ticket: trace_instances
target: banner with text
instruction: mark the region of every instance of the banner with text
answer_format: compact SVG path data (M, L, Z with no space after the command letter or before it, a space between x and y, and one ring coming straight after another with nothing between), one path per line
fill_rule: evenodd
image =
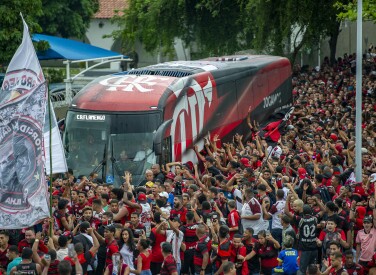
M27 25L23 19L24 26L22 42L9 64L0 93L0 229L16 229L28 227L49 216L48 193L45 175L43 129L46 114L47 86L29 34Z
M42 83L31 91L8 102L0 106L0 117L2 118L0 126L0 229L18 229L28 227L49 216L48 193L45 176L43 154L43 125L45 113L45 109L47 88L46 84Z

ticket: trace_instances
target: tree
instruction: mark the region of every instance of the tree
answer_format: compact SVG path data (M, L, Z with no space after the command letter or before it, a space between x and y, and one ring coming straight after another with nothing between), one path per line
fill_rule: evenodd
M43 7L43 16L39 18L38 22L43 29L43 33L57 36L83 38L89 25L90 21L99 8L98 0L41 0Z
M340 23L336 18L337 10L334 6L335 0L292 0L270 1L248 0L247 10L249 14L255 16L256 23L258 27L255 38L254 44L257 50L265 49L265 45L268 45L270 53L281 55L286 55L290 57L293 64L300 50L304 47L311 47L319 42L321 37L330 36L331 60L335 60L335 53Z
M75 37L82 38L86 32L93 14L99 9L98 0L66 0L62 1L54 0L2 0L0 7L0 63L1 64L10 62L11 59L20 43L21 43L23 30L22 21L19 15L21 11L29 27L30 34L43 32L47 34L58 35L65 37ZM40 42L36 47L42 49L46 49L46 43Z
M192 45L197 46L203 55L210 55L233 54L237 51L253 48L260 52L291 57L292 64L301 49L317 45L321 37L330 36L331 57L334 62L336 46L340 23L336 16L338 12L337 8L333 6L336 0L282 0L278 1L266 0L129 0L129 7L113 20L120 25L120 30L111 34L116 38L121 37L127 44L123 46L128 51L134 50L134 41L140 40L147 51L152 52L157 50L166 53L174 53L174 38L182 38L187 47Z
M337 1L336 6L342 10L338 15L339 20L348 19L352 21L356 20L357 16L357 1ZM363 18L366 19L371 20L376 23L376 0L363 0Z
M181 38L187 47L194 45L198 46L202 55L210 55L229 54L239 50L244 49L250 46L251 29L245 26L250 20L242 20L242 6L239 1L229 0L143 0L130 0L128 7L124 10L122 15L116 16L114 20L120 27L120 31L116 31L111 34L116 38L121 37L125 43L124 47L128 51L133 49L135 41L138 40L142 42L146 50L150 52L160 51L166 54L174 54L174 42L175 38Z
M21 42L23 33L23 24L19 13L22 12L25 20L28 24L30 33L37 31L41 31L41 27L37 22L38 18L42 15L42 4L40 0L3 0L0 6L0 53L1 51L0 60L0 64L11 62L10 61Z

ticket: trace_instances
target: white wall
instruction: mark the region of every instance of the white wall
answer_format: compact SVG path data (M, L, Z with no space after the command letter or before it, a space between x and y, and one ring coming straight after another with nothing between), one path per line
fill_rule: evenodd
M120 44L118 40L115 44L115 40L112 38L103 38L104 35L107 35L113 33L111 32L120 28L116 24L112 24L109 19L92 19L88 30L86 34L87 39L89 44L96 46L117 52L121 53ZM169 61L169 57L161 55L159 58L157 53L149 53L145 50L140 42L136 41L135 45L135 49L138 54L139 58L138 67L141 67L149 65L158 63L158 59L162 62ZM102 27L98 27L100 23L103 23ZM179 49L182 47L178 47Z
M118 29L117 25L112 24L108 19L92 19L89 28L86 33L86 37L88 38L90 44L96 46L109 50L111 50L111 48L114 42L115 42L113 38L103 38L104 35L108 35L112 33L112 31L116 30ZM100 23L102 23L102 27L100 27Z

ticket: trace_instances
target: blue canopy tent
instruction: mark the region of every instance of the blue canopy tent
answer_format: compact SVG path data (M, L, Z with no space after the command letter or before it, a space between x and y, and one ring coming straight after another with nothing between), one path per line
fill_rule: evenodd
M101 48L77 41L62 38L58 37L40 34L34 34L32 37L33 42L46 41L49 43L50 47L47 51L38 51L37 54L39 60L61 59L70 60L78 60L100 58L118 56L122 54Z
M31 37L34 42L45 41L49 43L50 48L45 51L38 51L37 56L39 60L63 59L63 62L66 66L66 79L64 80L66 87L64 94L63 100L61 100L54 102L54 106L56 107L69 105L72 98L72 84L76 78L84 74L88 71L103 64L107 63L123 61L133 61L127 57L118 53L77 41L58 37L40 34L35 34ZM80 63L85 62L85 68L74 76L71 75L70 68L71 64ZM90 61L91 66L88 65Z

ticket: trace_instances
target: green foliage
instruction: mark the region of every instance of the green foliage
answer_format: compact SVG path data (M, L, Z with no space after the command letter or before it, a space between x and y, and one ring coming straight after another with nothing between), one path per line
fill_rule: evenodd
M342 20L347 19L353 21L357 19L357 1L354 1L343 3L343 1L337 1L337 3L335 4L338 8L344 10L338 14L338 18ZM366 19L373 20L371 21L376 22L376 0L363 0L363 18Z
M7 0L1 0L0 9L0 64L4 64L9 63L16 50L21 43L23 31L22 21L20 15L21 11L29 27L30 34L35 33L44 33L54 35L59 35L65 37L75 37L82 38L86 32L93 14L99 9L98 0ZM36 48L46 50L48 47L48 43L42 41L35 44Z
M129 0L129 5L122 15L118 15L113 21L120 25L120 30L111 34L116 38L121 38L124 43L123 47L125 52L134 50L134 44L137 39L142 42L148 52L162 51L164 53L174 53L174 38L181 38L187 47L192 46L197 46L202 56L232 54L237 51L253 48L259 52L287 56L294 60L300 49L305 48L311 48L316 45L319 39L326 36L337 37L339 32L339 23L337 19L338 7L333 6L337 0L232 0ZM342 3L348 3L348 0L343 0ZM332 45L336 44L336 39L334 39Z
M289 56L293 64L296 57L300 50L304 48L311 48L315 46L321 38L331 37L331 49L334 49L333 55L335 55L335 48L339 30L340 23L336 16L339 11L339 7L334 7L336 0L285 0L277 1L267 0L263 1L255 0L245 0L247 3L247 13L255 17L257 28L254 45L257 50L266 50L272 54ZM347 4L347 0L341 1Z
M37 20L42 14L42 4L40 0L2 0L0 6L0 53L0 63L8 63L11 59L21 42L22 41L23 29L22 21L20 15L21 11L29 27L29 32L41 31L41 26L37 24Z
M89 25L91 19L95 13L99 8L98 0L41 0L43 5L43 15L38 22L41 26L43 30L43 33L53 35L59 35L63 37L72 37L83 38Z
M65 75L65 69L61 68L45 68L47 69L43 69L43 72L45 77L49 84L50 83L60 83L64 81Z
M243 20L241 11L242 9L241 1L237 0L203 0L199 1L193 0L130 0L128 8L123 11L123 15L118 15L113 20L120 26L120 30L111 34L116 38L121 37L124 42L123 48L125 52L134 50L134 44L137 39L141 41L147 51L152 52L159 50L166 54L170 54L174 53L174 38L181 38L187 46L197 45L203 55L212 55L232 53L238 50L244 49L250 46L250 32L252 28L246 25L251 20Z

